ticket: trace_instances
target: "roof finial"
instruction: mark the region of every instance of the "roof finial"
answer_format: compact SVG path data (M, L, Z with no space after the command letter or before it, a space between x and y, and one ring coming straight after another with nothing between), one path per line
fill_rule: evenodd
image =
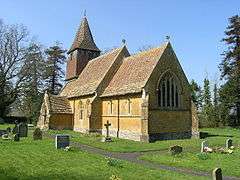
M84 17L86 17L86 8L84 11Z
M167 41L170 41L170 36L168 35L165 37Z
M126 40L124 39L122 39L123 46L124 45L126 44Z

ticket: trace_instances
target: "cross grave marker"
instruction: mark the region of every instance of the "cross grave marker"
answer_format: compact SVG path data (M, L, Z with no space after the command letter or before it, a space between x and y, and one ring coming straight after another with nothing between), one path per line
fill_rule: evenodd
M106 127L106 133L105 142L111 142L112 140L110 136L109 135L109 126L111 126L111 123L109 123L108 119L106 124L103 125Z

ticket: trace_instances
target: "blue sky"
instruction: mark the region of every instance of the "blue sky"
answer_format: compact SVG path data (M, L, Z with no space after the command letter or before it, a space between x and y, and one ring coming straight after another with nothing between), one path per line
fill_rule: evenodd
M240 0L176 0L160 1L154 0L130 0L106 0L102 1L98 0L43 0L39 1L27 0L22 1L16 0L6 1L0 0L0 19L9 24L18 23L27 26L32 35L45 46L51 45L56 41L62 42L64 48L68 49L72 42L83 15L84 10L86 9L89 23L97 45L101 49L105 49L121 45L121 40L126 39L127 45L131 53L135 53L140 48L147 45L158 46L164 42L166 34L170 36L172 45L189 80L194 79L201 83L204 77L207 76L214 82L219 75L218 66L222 58L220 55L224 49L224 44L220 41L224 35L224 31L228 23L228 18L238 13L240 9Z

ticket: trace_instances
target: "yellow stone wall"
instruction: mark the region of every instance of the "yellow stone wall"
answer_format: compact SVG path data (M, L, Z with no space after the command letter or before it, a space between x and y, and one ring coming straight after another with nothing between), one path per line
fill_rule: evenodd
M179 132L191 131L191 125L192 121L191 112L191 102L189 86L188 81L180 65L178 60L171 47L168 47L162 56L161 59L154 70L145 88L149 96L148 113L149 131L150 135L152 133ZM181 88L180 93L181 100L180 103L180 107L175 109L167 108L162 108L158 106L158 93L157 91L159 82L163 74L168 71L174 74L179 80Z
M102 127L103 131L107 128L103 125L108 121L111 123L110 130L110 134L114 136L118 136L124 138L128 138L132 136L134 140L138 140L138 139L142 133L141 107L142 103L141 95L136 95L134 96L128 96L107 98L103 99L102 104ZM112 114L111 111L111 102L112 104ZM129 104L130 102L130 106L129 108Z
M72 114L53 114L50 116L49 123L49 128L52 129L56 129L60 130L65 129L73 129L73 123Z
M87 132L89 131L90 127L90 119L91 109L91 104L93 97L86 97L82 98L78 98L72 99L69 100L71 108L72 108L73 112L73 127L74 131ZM82 110L82 118L81 120L80 113Z

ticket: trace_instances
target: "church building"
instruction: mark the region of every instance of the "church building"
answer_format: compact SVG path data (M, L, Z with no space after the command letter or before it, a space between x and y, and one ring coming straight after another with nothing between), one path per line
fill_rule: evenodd
M125 44L102 55L101 52L95 43L86 17L84 17L71 47L68 52L68 56L66 72L66 84L58 95L45 94L37 126L43 129L71 129L83 133L89 133L93 132L102 134L106 134L106 128L104 125L108 120L111 124L109 130L110 136L140 141L144 141L149 142L157 140L175 139L190 138L194 136L198 136L198 120L194 104L192 103L190 90L188 81L180 64L169 41L164 43L158 47L154 48L132 55L129 52Z

